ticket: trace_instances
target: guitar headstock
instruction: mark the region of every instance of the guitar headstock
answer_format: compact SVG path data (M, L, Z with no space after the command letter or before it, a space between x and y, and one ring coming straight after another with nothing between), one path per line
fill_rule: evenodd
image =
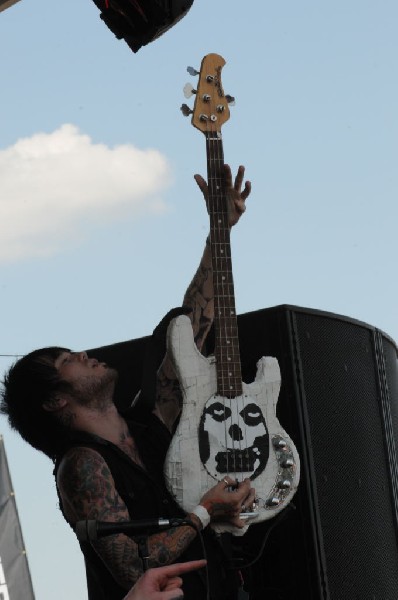
M199 74L199 80L197 90L188 85L188 92L196 94L193 112L185 105L182 108L184 114L189 114L192 112L192 124L204 133L216 131L220 131L223 124L229 119L230 114L228 103L233 99L229 96L225 96L221 81L221 71L226 62L219 54L208 54L203 58Z

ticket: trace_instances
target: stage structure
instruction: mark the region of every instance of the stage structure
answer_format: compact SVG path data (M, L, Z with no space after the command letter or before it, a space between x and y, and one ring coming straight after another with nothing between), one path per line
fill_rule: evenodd
M20 0L0 0L0 12L12 6L18 2Z
M239 563L247 581L251 582L251 600L263 600L268 597L280 600L345 600L352 597L364 600L397 600L398 591L398 348L390 337L371 325L341 315L286 305L239 315L238 322L243 381L250 383L255 377L257 361L263 356L275 356L279 362L282 383L277 410L279 420L296 445L301 460L301 481L292 502L275 518L251 527L243 539L235 544L247 563L261 556L249 569ZM90 355L105 361L121 371L115 401L121 408L128 406L140 387L145 348L149 338L141 338L87 351ZM267 532L270 536L262 548Z
M16 501L6 456L3 438L0 434L0 600L35 600L22 532L17 510Z

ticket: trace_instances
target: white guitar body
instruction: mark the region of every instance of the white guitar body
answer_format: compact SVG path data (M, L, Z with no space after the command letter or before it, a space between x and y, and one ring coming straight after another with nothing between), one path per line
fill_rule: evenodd
M181 387L183 398L182 412L178 427L173 437L165 463L165 476L168 487L181 507L189 512L196 506L204 493L227 475L238 480L250 477L258 498L258 503L249 524L257 523L273 517L286 506L296 491L300 475L300 462L295 446L276 418L276 408L281 382L279 365L275 358L263 357L258 361L256 379L250 384L243 383L243 395L236 398L225 398L216 395L216 367L214 358L206 358L199 351L194 342L191 322L187 316L179 316L171 322L168 332L168 351ZM241 535L246 531L226 524L212 526L218 531L230 531L235 535Z

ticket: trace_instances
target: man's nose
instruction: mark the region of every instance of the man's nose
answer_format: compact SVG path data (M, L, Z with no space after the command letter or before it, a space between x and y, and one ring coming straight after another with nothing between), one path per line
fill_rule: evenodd
M78 352L77 355L79 361L83 361L87 359L88 357L87 353L84 351L80 352Z

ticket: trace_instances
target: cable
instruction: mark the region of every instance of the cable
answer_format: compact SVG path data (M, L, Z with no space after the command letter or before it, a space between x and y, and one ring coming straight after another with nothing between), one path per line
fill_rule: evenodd
M262 544L258 553L253 560L245 564L240 564L236 566L231 566L230 569L233 570L241 570L246 569L254 565L260 558L264 550L266 544L270 535L273 530L280 522L286 518L288 513L287 509L296 510L295 505L291 502L286 508L286 509L277 516L272 523L272 524L265 534ZM244 559L240 558L235 558L230 562L236 562Z

